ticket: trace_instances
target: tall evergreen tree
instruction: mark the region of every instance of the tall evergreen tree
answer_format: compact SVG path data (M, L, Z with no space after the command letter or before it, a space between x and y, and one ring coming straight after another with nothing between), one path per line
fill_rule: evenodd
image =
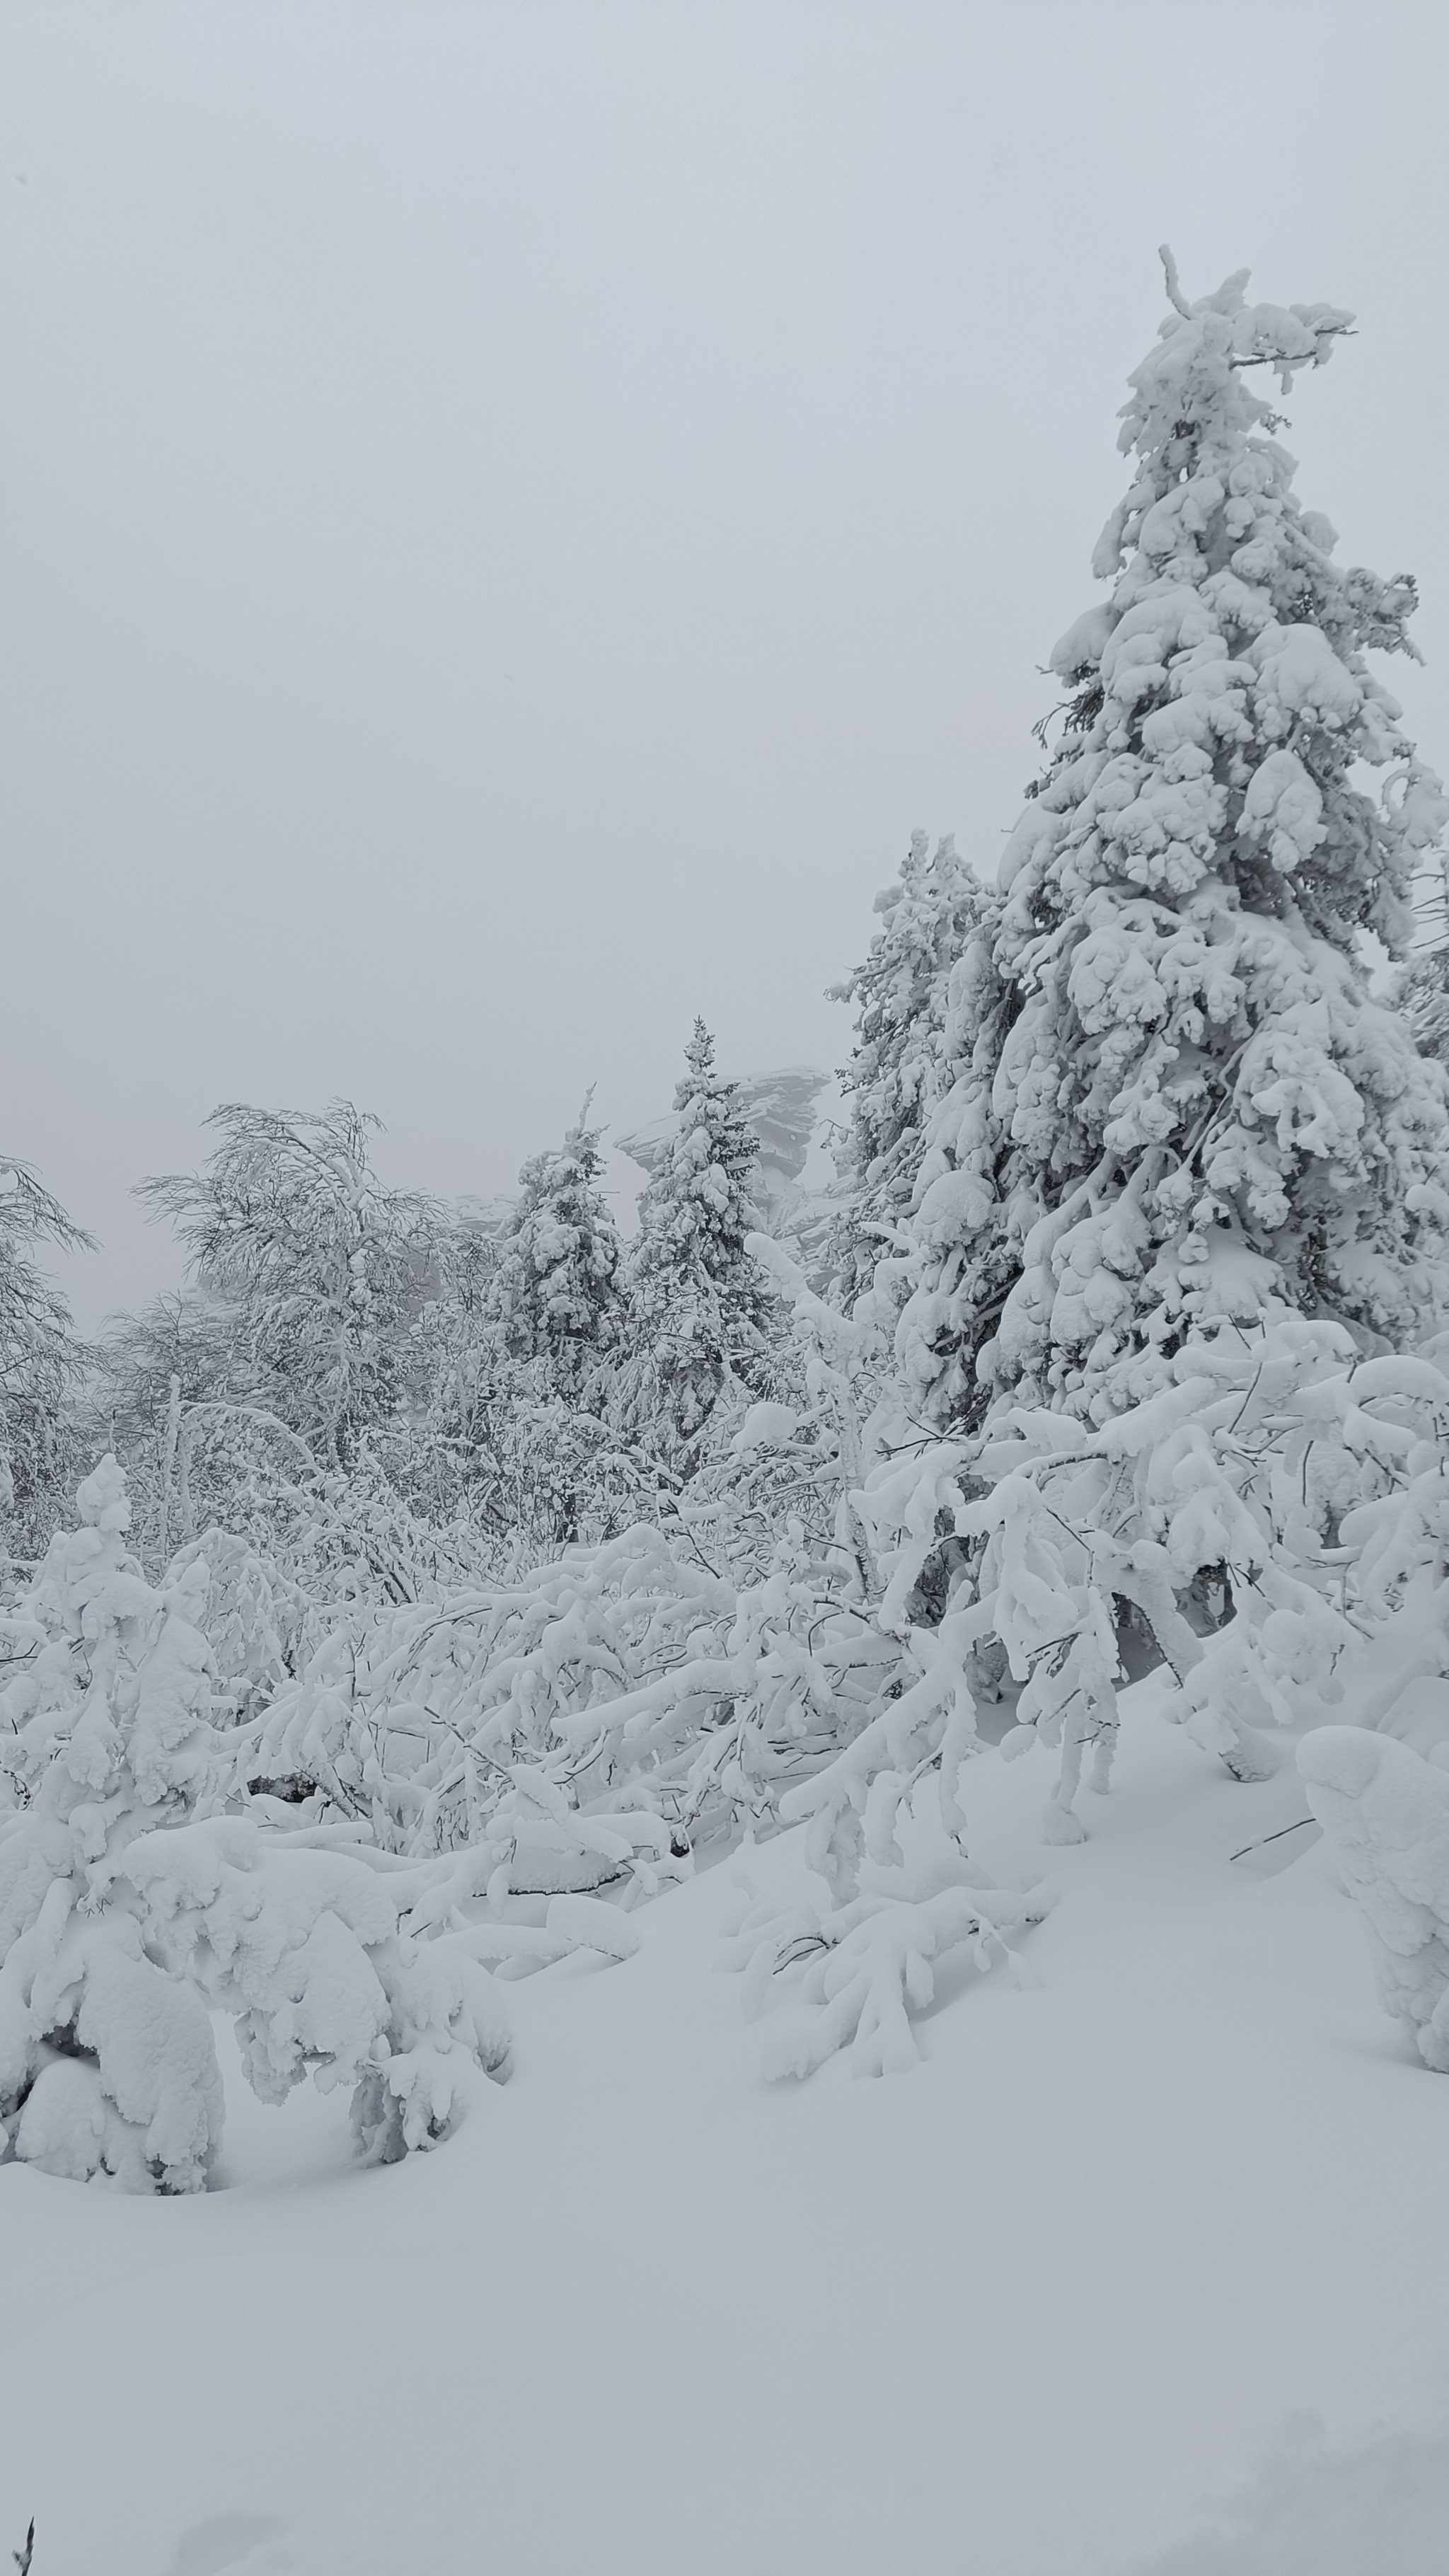
M750 1392L762 1391L774 1335L774 1295L744 1241L757 1222L751 1193L760 1150L733 1085L715 1070L714 1043L701 1018L686 1049L686 1073L676 1089L674 1131L654 1164L639 1201L640 1229L628 1257L625 1276L630 1352L620 1404L626 1426L676 1459L690 1461L726 1381L734 1377Z
M959 1419L999 1389L1100 1416L1148 1382L1135 1360L1174 1345L1195 1318L1254 1312L1271 1302L1399 1334L1428 1306L1449 1213L1445 1084L1392 1014L1369 1000L1362 933L1403 953L1412 880L1449 811L1365 655L1407 650L1414 583L1335 566L1330 523L1298 505L1275 414L1248 382L1265 365L1283 386L1329 357L1350 318L1328 306L1248 305L1245 272L1189 305L1167 259L1171 312L1134 377L1120 442L1137 467L1093 562L1112 589L1058 644L1051 666L1072 692L1060 745L1015 829L1003 861L1000 921L982 918L956 970L958 991L976 990L983 1046L935 1120L917 1191L915 1282L898 1343L912 1402ZM1360 763L1385 774L1376 797L1359 784Z
M525 1163L520 1173L520 1195L489 1290L488 1305L508 1359L542 1363L546 1377L560 1393L575 1393L606 1352L615 1335L620 1244L614 1219L598 1182L603 1166L599 1129L589 1123L591 1091L561 1148L542 1152Z

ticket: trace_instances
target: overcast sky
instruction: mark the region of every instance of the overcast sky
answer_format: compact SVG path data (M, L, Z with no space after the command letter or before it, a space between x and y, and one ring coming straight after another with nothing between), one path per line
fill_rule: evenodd
M1052 699L1038 666L1093 593L1089 552L1124 478L1114 416L1164 307L1155 245L1170 238L1190 294L1248 263L1262 295L1352 306L1361 330L1289 403L1301 495L1336 521L1344 558L1420 575L1425 673L1394 669L1427 756L1449 768L1444 292L1449 9L1388 5L876 0L585 0L339 0L0 0L0 209L5 307L0 393L4 1148L27 1156L105 1248L68 1278L83 1323L175 1277L175 1257L126 1197L143 1172L195 1164L219 1099L311 1106L344 1092L385 1118L384 1172L449 1193L506 1188L523 1154L555 1139L594 1080L599 1114L623 1128L666 1107L693 1013L706 1015L730 1070L843 1059L849 1022L823 991L856 961L913 825L948 831L989 871L1036 762L1029 728Z

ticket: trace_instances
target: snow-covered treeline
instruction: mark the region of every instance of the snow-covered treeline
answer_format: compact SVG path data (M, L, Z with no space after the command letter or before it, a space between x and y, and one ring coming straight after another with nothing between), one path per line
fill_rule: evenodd
M804 2073L842 2046L871 2068L906 2064L940 1951L966 1943L987 1966L1053 1902L1051 1885L985 1886L971 1858L971 1764L1052 1748L1044 1842L1081 1837L1080 1793L1108 1789L1123 1674L1162 1668L1167 1713L1238 1779L1261 1777L1328 1716L1389 1752L1315 1735L1303 1765L1376 1928L1392 2006L1438 2034L1445 1885L1418 1887L1408 1952L1402 1849L1435 1841L1449 1720L1445 1499L1449 1441L1449 1129L1439 839L1449 811L1371 657L1408 651L1414 583L1338 566L1330 522L1300 505L1270 399L1328 361L1350 324L1334 307L1250 304L1245 274L1192 304L1168 262L1169 311L1122 414L1131 483L1093 558L1103 592L1051 655L1066 695L996 884L918 833L846 997L858 1014L833 1191L766 1193L747 1109L698 1023L626 1244L609 1209L589 1100L561 1145L530 1158L510 1209L481 1216L379 1182L363 1115L219 1108L205 1170L143 1184L189 1252L191 1285L81 1348L39 1262L76 1230L19 1163L0 1209L9 1566L0 1679L0 2112L12 2152L57 2170L176 2190L206 2179L218 2115L205 2003L234 2011L257 2090L348 2081L363 2146L386 2156L446 2135L472 2077L507 2054L497 1981L581 1943L624 1956L632 1905L732 1841L801 1820L825 1900L785 1914L747 1898L732 1951L753 2006L798 1984L802 2011L769 2042L772 2071Z

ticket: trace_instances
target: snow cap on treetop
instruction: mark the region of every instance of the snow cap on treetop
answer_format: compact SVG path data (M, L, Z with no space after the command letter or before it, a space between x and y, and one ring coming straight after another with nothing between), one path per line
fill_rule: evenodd
M83 1524L108 1532L124 1532L130 1528L131 1512L125 1474L113 1454L107 1453L78 1489L76 1499L79 1516Z

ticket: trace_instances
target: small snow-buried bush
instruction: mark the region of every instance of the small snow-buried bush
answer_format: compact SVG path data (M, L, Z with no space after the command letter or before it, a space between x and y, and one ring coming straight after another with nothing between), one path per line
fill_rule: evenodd
M368 2155L387 2159L446 2137L462 2110L470 2068L499 2072L508 2056L508 2023L493 1979L463 1930L427 1907L427 1873L388 1875L385 1856L262 1825L240 1812L239 1739L219 1735L209 1720L209 1654L196 1622L208 1579L204 1558L193 1559L174 1586L151 1588L124 1546L130 1514L123 1473L109 1457L79 1489L80 1530L54 1539L32 1591L1 1628L8 1676L0 1693L0 1759L12 1804L0 1823L0 2116L7 2153L60 2176L109 2180L129 2190L193 2191L208 2181L221 2132L222 2095L207 2005L235 2013L246 2073L261 2098L276 2102L309 2073L323 2086L351 2085L356 2139ZM599 1939L597 1927L569 1921L537 1937L545 1955Z

